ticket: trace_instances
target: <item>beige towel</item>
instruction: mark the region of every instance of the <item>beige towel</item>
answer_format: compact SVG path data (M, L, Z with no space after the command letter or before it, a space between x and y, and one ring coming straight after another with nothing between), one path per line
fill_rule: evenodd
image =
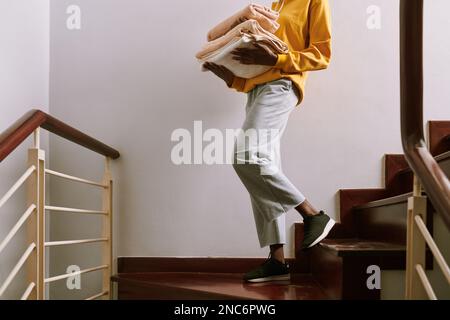
M282 41L274 35L268 32L261 27L256 20L247 20L234 28L225 35L213 41L207 43L201 51L196 56L200 63L211 62L227 67L236 76L248 79L259 75L271 69L271 66L257 65L248 65L242 64L238 61L233 59L232 51L237 48L254 48L254 41L277 54L288 53L288 46ZM202 68L203 72L208 70Z
M215 27L209 31L207 36L207 40L210 41L214 40L224 35L235 26L243 21L252 19L258 21L262 28L272 33L273 33L279 28L279 24L275 21L278 19L279 13L269 8L262 5L256 4L251 4L246 7L232 16L228 18L220 23Z
M247 34L253 36L254 40L258 41L262 41L269 44L273 49L272 51L275 53L286 53L288 49L287 45L277 37L271 33L262 28L256 20L248 20L240 24L235 27L223 36L215 40L206 43L202 49L196 54L196 58L203 60L208 58L207 56L215 51L219 50L231 41L242 36L243 34Z

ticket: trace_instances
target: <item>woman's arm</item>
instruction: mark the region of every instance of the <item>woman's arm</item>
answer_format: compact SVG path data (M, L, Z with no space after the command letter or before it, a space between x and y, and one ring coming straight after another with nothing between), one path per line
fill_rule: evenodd
M331 20L328 0L313 0L311 4L309 33L310 35L310 43L308 48L300 51L291 51L286 54L279 54L276 62L275 67L287 73L296 73L315 70L325 69L329 64L331 57Z

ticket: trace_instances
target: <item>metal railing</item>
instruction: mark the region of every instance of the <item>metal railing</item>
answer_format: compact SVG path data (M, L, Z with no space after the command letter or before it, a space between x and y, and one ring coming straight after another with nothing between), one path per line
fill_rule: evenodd
M431 235L426 227L427 205L427 197L430 198L432 204L450 230L450 181L431 154L426 145L423 130L423 0L400 0L400 64L401 92L401 132L403 149L407 160L414 173L414 181L413 196L408 199L407 228L406 299L436 299L436 295L425 273L426 245L428 245L447 281L450 285L450 270ZM426 192L426 196L422 194L422 188Z
M112 180L110 166L110 159L119 157L119 153L115 150L48 115L38 110L33 110L6 131L0 137L0 162L4 159L32 133L34 137L33 147L28 151L28 168L25 172L13 185L0 200L0 209L25 183L27 191L27 208L0 243L0 254L11 242L19 230L26 225L28 241L28 245L25 251L9 273L5 280L0 285L0 298L4 295L22 268L26 266L28 284L20 299L24 300L31 299L43 300L47 298L45 294L45 285L71 277L97 271L103 271L101 292L86 299L112 298L111 279L113 262L112 251ZM40 126L65 138L104 155L105 159L103 178L102 182L97 182L54 171L45 167L45 152L40 147ZM45 204L46 195L45 180L46 175L54 176L103 189L102 190L102 209L98 210L58 207ZM102 243L102 260L101 265L70 273L50 277L46 277L48 268L45 258L45 248L59 246L80 245L90 243ZM56 211L83 214L98 214L102 221L102 229L101 234L98 238L57 241L46 241L45 237L46 231L45 216Z

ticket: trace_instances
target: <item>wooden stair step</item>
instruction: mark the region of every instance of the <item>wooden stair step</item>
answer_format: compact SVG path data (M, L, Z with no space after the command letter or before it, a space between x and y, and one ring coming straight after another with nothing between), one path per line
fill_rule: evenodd
M394 155L390 154L385 156L385 188L347 189L339 189L340 213L340 220L344 231L347 237L356 237L382 241L404 243L406 236L406 208L407 198L411 195L412 191L413 174L406 162L403 155ZM445 173L450 177L450 144L441 144L442 141L448 141L448 133L444 134L434 132L433 152L434 158ZM441 126L440 131L445 130L450 131L450 122L434 122L434 126ZM432 226L432 214L426 224L430 229ZM430 203L430 212L434 211Z
M214 273L192 272L150 272L148 273L125 273L114 275L111 279L119 284L119 299L248 299L263 300L267 299L274 300L316 300L327 299L327 295L311 275L303 274L291 274L291 281L284 281L261 283L246 283L242 281L242 274L234 273Z
M406 244L406 230L407 204L408 198L412 196L412 192L368 202L364 204L353 207L352 217L355 225L355 236L359 238L367 239L384 242L402 244ZM427 201L427 226L431 233L433 230L433 214L434 210L430 201Z
M412 191L413 179L413 174L412 170L409 166L402 169L395 173L393 177L389 178L389 181L386 181L386 192L388 196L394 196L403 194ZM443 149L441 153L434 155L434 157L437 162L447 175L450 175L450 173L448 170L448 164L450 161L450 151L447 149ZM446 137L443 141L447 141Z
M403 269L406 256L405 246L393 243L355 238L339 238L337 239L326 239L318 245L305 252L304 258L309 259L311 273L325 291L328 296L334 299L349 299L378 300L380 297L380 290L368 288L366 282L369 276L367 271L370 266L376 266L383 270L394 270Z

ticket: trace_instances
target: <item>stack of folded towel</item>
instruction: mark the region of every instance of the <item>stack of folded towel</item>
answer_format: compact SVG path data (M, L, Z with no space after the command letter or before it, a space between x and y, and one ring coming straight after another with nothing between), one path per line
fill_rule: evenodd
M245 65L234 59L231 52L237 48L254 48L254 42L262 46L276 54L288 53L288 48L286 44L273 34L277 30L279 25L276 21L278 18L278 12L274 11L267 7L256 4L252 4L225 20L208 32L208 42L196 56L200 63L209 62L224 66L234 73L235 76L246 78L252 78L269 70L271 66L255 65Z

